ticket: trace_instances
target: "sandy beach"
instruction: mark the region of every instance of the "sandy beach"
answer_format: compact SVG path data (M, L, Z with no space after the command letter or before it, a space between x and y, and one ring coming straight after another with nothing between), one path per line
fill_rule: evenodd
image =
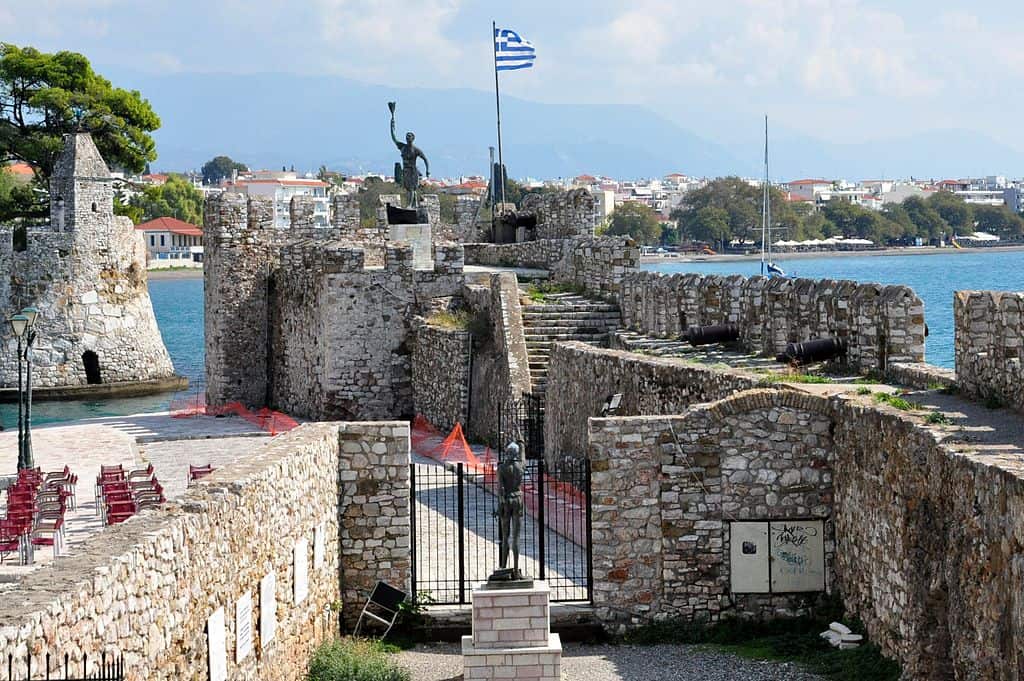
M153 269L147 270L148 274L148 279L152 280L171 279L201 279L203 276L203 268L189 268L187 269Z
M972 253L1012 252L1024 250L1024 244L1008 246L972 248L968 247L958 249L949 247L941 248L931 246L894 248L852 251L789 252L773 253L773 260L778 261L823 258L848 257L895 256L922 255L958 255ZM743 254L724 254L710 255L688 254L675 256L659 255L641 255L641 264L652 264L700 262L719 262L758 261L761 257L761 253Z

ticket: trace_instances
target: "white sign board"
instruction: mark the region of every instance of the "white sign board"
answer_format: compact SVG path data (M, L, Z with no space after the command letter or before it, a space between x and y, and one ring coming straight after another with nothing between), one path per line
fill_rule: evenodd
M250 653L252 649L253 638L252 615L252 598L251 593L247 592L237 601L235 610L236 654L236 664L245 659Z
M314 569L319 569L323 567L325 560L325 524L322 522L315 527L314 536L313 565Z
M730 527L730 588L733 593L768 593L770 588L769 577L769 535L767 522L731 522Z
M273 571L266 574L260 581L260 615L259 622L261 645L261 649L265 649L275 636L276 630L276 576Z
M305 537L297 541L293 550L293 572L294 576L293 583L294 601L295 605L299 605L304 601L308 594L308 541Z
M771 590L778 593L823 591L825 587L825 576L823 530L823 520L801 520L799 521L774 521L770 523L771 577Z
M218 608L207 620L208 660L209 677L210 681L226 681L227 677L225 620L224 608Z

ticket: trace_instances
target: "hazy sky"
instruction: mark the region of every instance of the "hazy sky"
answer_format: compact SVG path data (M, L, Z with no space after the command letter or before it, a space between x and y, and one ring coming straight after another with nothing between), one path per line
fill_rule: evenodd
M756 117L765 112L782 127L831 141L856 142L922 130L954 128L979 132L1018 149L1024 149L1019 123L1024 116L1024 41L1020 40L1020 3L1008 0L973 3L847 0L651 0L570 2L530 0L495 3L442 0L4 0L0 7L0 39L47 50L70 49L84 53L102 70L334 73L374 83L402 86L491 88L490 20L515 29L537 46L537 68L503 77L505 91L530 99L571 102L626 102L642 104L703 135L719 140L757 134Z

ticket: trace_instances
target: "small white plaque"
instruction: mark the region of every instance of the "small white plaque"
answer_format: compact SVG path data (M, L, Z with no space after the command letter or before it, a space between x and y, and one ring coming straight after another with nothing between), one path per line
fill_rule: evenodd
M236 602L235 615L236 649L236 664L245 659L251 653L253 639L252 616L252 598L251 593L247 592Z
M208 617L207 626L208 654L209 681L226 681L227 676L225 621L224 608L219 608Z
M308 541L305 537L297 541L293 549L294 595L294 601L295 605L299 605L304 601L308 594Z
M261 645L261 649L265 649L275 636L276 630L276 576L273 571L268 573L260 580L260 615L259 622Z
M822 520L804 520L790 521L774 521L770 523L771 561L771 590L775 593L824 591L825 587L823 524Z
M313 565L314 569L319 569L323 567L325 560L325 524L322 522L316 526L314 533L314 552Z

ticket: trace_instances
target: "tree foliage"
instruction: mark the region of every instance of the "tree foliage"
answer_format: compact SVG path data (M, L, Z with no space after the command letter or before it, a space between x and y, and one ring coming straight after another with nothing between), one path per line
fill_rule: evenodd
M91 131L97 147L109 165L140 173L156 157L155 144L149 133L158 128L161 122L148 103L138 92L116 88L107 80L93 71L88 60L80 54L64 51L49 55L32 48L0 43L0 162L21 161L30 164L37 173L36 191L31 193L27 202L19 203L10 200L0 205L0 221L16 217L42 216L46 214L46 190L53 167L61 149L63 135L80 130Z
M130 207L141 209L140 221L144 222L161 217L173 217L195 225L203 225L203 193L194 187L191 182L179 175L171 175L163 185L147 186L140 194L133 197L129 203ZM125 212L135 219L138 213L132 214Z
M714 180L703 187L687 193L679 207L672 211L671 217L677 221L680 237L717 243L734 239L760 241L763 197L762 189L736 177L728 177ZM783 238L798 227L799 219L779 189L772 187L769 192L772 221L773 237ZM717 235L716 239L708 238L709 230ZM723 230L721 224L723 219L727 227ZM715 212L706 211L713 208Z
M401 203L405 203L407 198L405 190L397 183L371 176L365 179L357 195L360 209L361 224L365 227L374 227L377 223L377 209L379 205L379 199L381 195L395 194L401 196Z
M226 178L230 178L235 170L241 172L248 171L248 167L243 163L237 162L225 155L219 155L204 164L201 168L201 172L204 184L209 185L216 185Z
M610 217L606 234L616 236L628 236L643 244L655 244L660 242L661 234L661 226L653 209L646 205L637 202L627 201L615 208Z

